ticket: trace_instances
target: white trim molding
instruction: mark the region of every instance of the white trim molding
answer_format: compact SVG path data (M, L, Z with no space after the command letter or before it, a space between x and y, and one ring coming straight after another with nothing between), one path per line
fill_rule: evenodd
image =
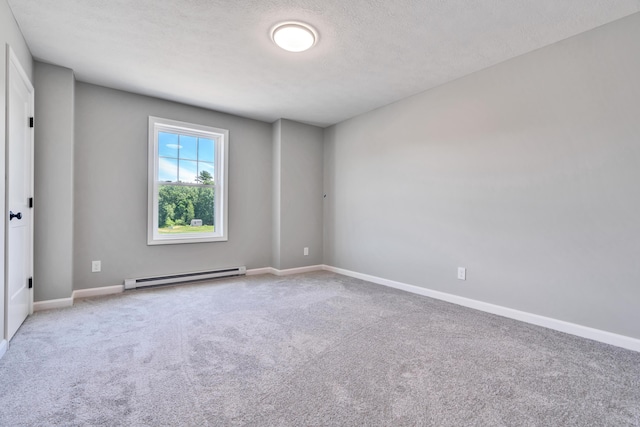
M148 245L180 244L206 242L228 241L228 178L229 130L209 126L149 116L148 123ZM210 232L164 234L160 232L159 216L160 190L161 186L209 188L213 191L212 219L215 226ZM160 134L172 134L175 138L175 147L170 144L166 145L173 148L179 147L178 142L179 137L193 137L206 139L213 142L213 152L209 160L199 159L193 159L199 166L208 165L213 172L212 181L207 183L200 181L196 177L195 182L189 177L161 177L161 164L163 158L168 161L161 153L161 140ZM170 156L172 161L178 162L180 158L177 148L174 155Z
M73 306L73 297L64 298L49 300L34 302L33 307L33 311L35 312L53 309L65 308Z
M263 274L270 274L278 276L284 276L296 274L306 273L316 271L321 271L326 269L326 266L322 265L315 265L311 266L307 266L295 268L279 270L272 267L269 267L247 270L246 273L247 276Z
M121 293L125 290L123 285L114 285L116 286L111 286L78 290L74 290L71 297L51 300L40 301L33 303L33 308L34 312L55 309L71 307L77 299L99 296L103 296Z
M281 270L273 269L273 274L277 276L284 276L296 274L306 273L316 271L320 271L325 269L325 265L316 265L312 266L308 266L288 269Z
M72 294L72 299L74 300L84 298L99 296L103 296L121 293L124 291L124 285L116 285L112 286L93 288L78 290L74 290Z
M378 284L425 296L459 305L535 325L612 345L623 348L640 352L640 339L638 339L593 328L556 319L538 315L493 304L467 298L421 287L352 271L325 265L324 270Z

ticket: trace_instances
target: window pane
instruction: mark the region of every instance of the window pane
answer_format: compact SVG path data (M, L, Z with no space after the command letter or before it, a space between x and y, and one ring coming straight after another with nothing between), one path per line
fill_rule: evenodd
M214 161L214 141L210 139L199 138L198 151L198 160L213 163Z
M210 187L196 187L169 185L160 185L158 189L158 233L163 234L187 234L214 233L214 189Z
M178 158L178 152L179 146L178 139L178 135L164 132L158 132L159 156L164 157Z
M179 162L179 181L183 183L197 183L196 179L198 174L197 163L196 161L184 160L180 159Z
M163 182L177 182L178 178L178 161L175 159L168 159L162 157L158 159L159 163L158 174L158 181Z
M180 150L179 157L182 159L186 159L197 160L197 138L192 136L180 135Z
M208 184L210 185L214 184L214 176L215 178L214 170L214 166L212 163L198 162L198 175L200 179L200 183L204 184Z
M214 188L210 187L199 187L197 190L197 200L195 204L195 215L197 219L201 219L204 226L214 226Z

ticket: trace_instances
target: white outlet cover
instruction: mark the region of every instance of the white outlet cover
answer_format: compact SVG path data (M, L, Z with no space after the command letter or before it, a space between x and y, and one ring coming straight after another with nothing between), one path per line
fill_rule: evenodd
M92 272L100 272L101 270L101 261L92 261Z
M466 280L466 268L460 267L458 269L458 279L462 280Z

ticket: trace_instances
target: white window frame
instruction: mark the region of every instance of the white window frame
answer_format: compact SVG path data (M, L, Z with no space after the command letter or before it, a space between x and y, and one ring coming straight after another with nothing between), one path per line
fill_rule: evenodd
M176 244L227 241L228 235L228 149L229 130L156 117L149 116L148 147L148 245ZM159 185L161 184L158 180L159 160L158 133L163 131L213 139L215 144L214 171L214 233L159 234L158 229L158 213ZM191 184L196 187L200 184Z

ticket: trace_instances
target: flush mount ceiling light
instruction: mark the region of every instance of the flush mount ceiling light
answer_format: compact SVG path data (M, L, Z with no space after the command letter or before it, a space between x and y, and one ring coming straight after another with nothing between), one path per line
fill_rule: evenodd
M318 39L317 32L311 27L309 25L298 22L285 22L277 25L271 30L271 38L278 46L285 50L292 52L302 52L314 46Z

